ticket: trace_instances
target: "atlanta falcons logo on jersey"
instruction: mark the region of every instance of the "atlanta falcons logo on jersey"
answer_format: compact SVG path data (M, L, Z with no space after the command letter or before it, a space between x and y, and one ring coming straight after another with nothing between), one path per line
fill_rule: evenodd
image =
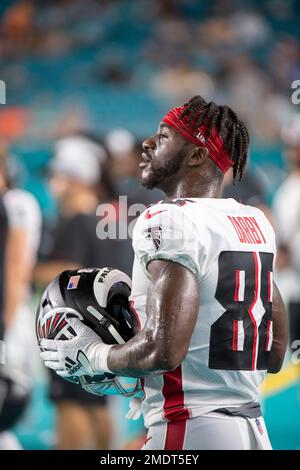
M155 248L155 250L158 250L160 246L161 242L161 238L162 226L160 225L155 225L157 226L152 226L145 229L146 237L148 240L152 240L154 244Z

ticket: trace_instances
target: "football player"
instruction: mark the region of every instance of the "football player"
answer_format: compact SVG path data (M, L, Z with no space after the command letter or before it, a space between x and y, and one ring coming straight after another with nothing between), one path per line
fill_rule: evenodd
M239 203L233 199L220 199L220 192L224 173L232 166L234 178L242 178L247 159L249 139L246 127L231 108L206 101L200 96L196 96L184 105L170 110L161 122L156 133L144 141L141 166L143 184L149 188L158 187L166 193L167 199L147 209L138 219L133 234L134 260L131 300L141 322L141 331L124 345L107 345L98 340L92 331L74 321L73 327L82 333L70 341L43 340L42 347L48 349L41 354L46 364L64 378L69 375L65 360L67 355L75 360L80 349L85 355L87 366L76 371L76 374L107 372L143 378L145 395L142 408L148 435L143 449L270 449L271 447L259 402L259 387L267 371L276 374L283 364L287 341L287 325L284 306L273 277L273 268L276 248L273 228L259 209Z
M41 212L38 202L31 193L14 187L14 174L13 161L7 153L2 152L0 162L0 187L7 216L8 228L8 236L5 248L5 269L4 284L5 288L3 318L4 322L5 362L0 368L0 449L12 450L19 449L20 445L15 436L9 430L14 427L25 411L31 395L35 359L37 352L35 345L33 333L33 319L30 306L31 300L31 287L32 271L35 264L40 240L41 228Z

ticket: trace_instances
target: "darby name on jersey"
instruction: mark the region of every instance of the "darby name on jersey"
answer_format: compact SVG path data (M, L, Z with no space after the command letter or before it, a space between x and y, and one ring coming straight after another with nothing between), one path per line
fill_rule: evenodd
M108 453L107 455L100 458L100 464L113 465L121 465L126 466L130 468L137 463L147 464L151 465L158 464L177 464L186 465L190 464L195 465L200 455L192 454L166 454L162 453L158 454L148 454L146 452L137 456L115 456Z

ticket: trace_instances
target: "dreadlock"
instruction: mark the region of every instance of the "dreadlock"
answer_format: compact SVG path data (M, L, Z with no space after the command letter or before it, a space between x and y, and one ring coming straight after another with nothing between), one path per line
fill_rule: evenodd
M247 154L249 143L249 135L244 123L239 120L235 112L229 106L219 106L213 102L207 103L200 95L196 95L187 103L185 103L185 108L180 117L180 120L189 114L188 125L192 125L195 129L203 125L207 125L206 137L210 135L211 131L216 128L233 163L233 181L238 174L241 181L247 159Z

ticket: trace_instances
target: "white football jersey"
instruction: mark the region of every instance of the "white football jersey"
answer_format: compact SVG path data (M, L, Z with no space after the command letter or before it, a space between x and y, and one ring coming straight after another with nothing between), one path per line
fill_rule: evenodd
M5 193L3 199L7 212L9 227L13 229L22 229L27 232L28 240L28 245L26 248L32 264L36 263L37 254L40 242L42 226L42 216L40 207L35 197L28 191L21 189L11 189Z
M189 198L159 203L149 208L139 217L134 229L133 240L135 259L133 266L131 304L136 311L142 328L146 319L146 300L150 277L146 267L149 262L156 259L167 260L179 263L191 270L197 278L200 291L200 304L199 313L187 354L181 365L175 371L147 376L144 380L145 399L142 404L146 427L162 421L171 421L195 417L219 408L239 406L259 401L259 387L266 373L268 356L272 343L272 302L273 268L276 248L273 228L259 209L241 204L232 199Z
M6 365L2 367L4 373L17 383L21 383L23 388L27 388L31 386L31 380L34 374L33 368L36 363L32 359L37 356L36 340L34 336L34 319L30 302L31 287L29 278L24 289L24 297L22 302L18 306L12 323L5 333L6 353ZM27 235L27 242L24 249L28 259L28 262L32 268L36 261L40 241L42 220L41 210L37 201L33 195L27 191L22 189L13 189L6 192L3 198L8 217L9 227L12 230L20 229L25 231Z

